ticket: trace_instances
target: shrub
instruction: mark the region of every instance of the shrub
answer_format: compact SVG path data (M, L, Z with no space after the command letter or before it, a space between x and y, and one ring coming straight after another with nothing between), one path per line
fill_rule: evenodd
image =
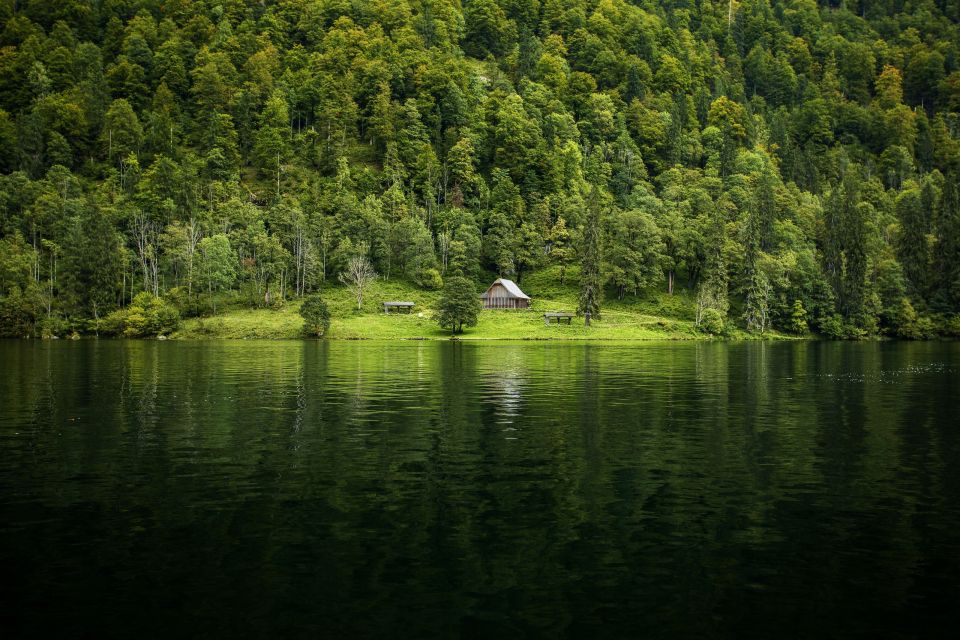
M818 322L821 333L825 336L834 339L840 339L846 336L842 317L838 314L832 314L830 315L821 317Z
M940 334L949 337L960 338L960 314L953 314L955 315L943 316L937 319L937 324Z
M801 300L796 299L793 304L788 327L791 332L798 335L802 335L807 333L809 329L807 321L807 313L804 308Z
M723 334L725 327L725 323L724 318L720 311L712 308L708 308L703 311L701 321L699 325L700 330L707 334L719 335Z
M116 311L108 315L101 323L101 331L109 335L122 335L126 337L139 337L164 334L175 330L179 325L180 316L176 309L159 298L147 292L142 292L135 296L130 306L125 309Z
M443 280L438 270L434 268L428 268L416 273L414 279L415 283L421 287L430 290L437 290L443 288Z
M167 291L163 298L168 303L177 309L183 315L193 315L189 313L194 306L192 303L185 287L173 287Z
M35 335L38 329L38 324L42 311L40 296L35 289L30 289L25 293L21 293L19 288L14 288L7 297L0 297L0 337L25 337Z
M330 314L328 306L319 293L308 295L305 299L304 299L299 312L304 321L304 331L311 335L322 336L329 330L330 322Z
M76 332L75 324L57 315L53 315L39 320L37 324L39 331L39 335L45 338L49 338L55 336L64 336Z
M916 340L932 337L935 333L933 322L928 316L920 316L907 298L902 298L892 314L892 318L896 335L901 338Z

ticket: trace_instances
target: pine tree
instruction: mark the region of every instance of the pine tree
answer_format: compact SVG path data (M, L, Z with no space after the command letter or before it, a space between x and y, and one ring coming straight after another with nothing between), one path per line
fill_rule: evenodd
M550 247L549 258L552 263L558 265L560 269L560 284L564 283L566 268L572 256L572 249L570 245L571 238L570 233L567 228L565 220L561 215L551 229L549 236Z
M772 234L774 198L773 179L775 178L767 165L759 177L750 202L743 230L744 260L744 285L745 291L744 320L749 331L762 333L769 327L769 300L771 293L770 281L760 265L765 247L765 237L768 245Z
M955 172L947 176L941 198L937 220L937 240L935 257L936 289L934 297L944 309L960 314L960 189L957 184L960 174Z
M901 224L897 250L904 271L910 296L918 299L926 289L926 277L929 261L924 210L920 191L916 189L908 189L899 195L896 201L896 212Z
M577 313L584 315L589 313L593 319L599 320L601 316L601 305L603 296L602 257L602 221L599 189L595 185L590 191L588 203L587 219L583 229L583 235L581 245L580 293Z

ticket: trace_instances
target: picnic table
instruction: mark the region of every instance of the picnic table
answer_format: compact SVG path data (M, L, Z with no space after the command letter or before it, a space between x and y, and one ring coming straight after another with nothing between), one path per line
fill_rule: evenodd
M551 320L555 320L558 325L565 319L568 325L572 323L572 319L576 314L568 312L547 312L543 314L545 324L549 326Z
M387 315L390 311L390 309L400 310L404 310L408 313L412 312L415 303L408 301L384 301L383 303L384 311Z

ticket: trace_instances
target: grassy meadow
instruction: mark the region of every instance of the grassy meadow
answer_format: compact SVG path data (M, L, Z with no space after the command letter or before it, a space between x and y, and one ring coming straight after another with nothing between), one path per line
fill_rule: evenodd
M477 326L468 328L456 338L464 340L649 340L664 339L683 340L712 338L696 329L694 323L695 301L692 293L681 290L672 295L658 291L645 291L636 296L628 295L622 301L615 298L605 300L601 320L594 319L590 327L585 327L583 317L574 318L571 325L544 324L543 313L549 311L576 311L578 290L576 269L568 269L564 284L560 283L557 269L547 269L525 277L519 286L533 299L529 310L482 310ZM365 294L362 309L358 310L353 294L342 285L328 286L323 292L331 312L331 325L327 339L450 339L450 330L441 329L432 317L441 292L423 290L401 280L377 280ZM170 337L185 339L212 338L235 339L293 339L303 337L302 320L298 313L300 301L292 301L274 309L229 308L217 315L185 319L180 329ZM408 300L417 304L412 313L383 313L382 302L387 300ZM732 337L750 337L735 332ZM765 337L783 337L768 333Z

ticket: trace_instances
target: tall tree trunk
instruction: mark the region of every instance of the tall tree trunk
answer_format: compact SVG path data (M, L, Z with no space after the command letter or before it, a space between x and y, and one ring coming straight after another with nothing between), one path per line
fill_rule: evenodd
M191 217L187 227L188 235L188 290L188 301L192 295L193 273L195 252L201 238L201 232L195 218Z

